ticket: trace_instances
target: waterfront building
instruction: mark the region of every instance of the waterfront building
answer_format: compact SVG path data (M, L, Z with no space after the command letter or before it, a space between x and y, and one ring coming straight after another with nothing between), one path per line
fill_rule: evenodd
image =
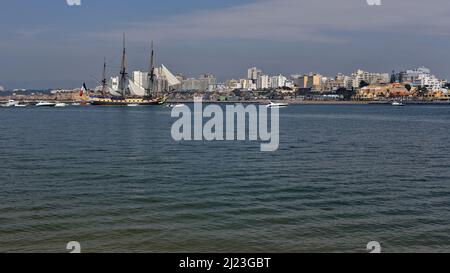
M393 97L410 97L414 96L414 90L408 90L403 84L397 83L391 83L387 84L379 84L366 86L357 91L356 97L360 99L378 100L382 100L386 98Z
M212 87L210 86L216 85L217 81L216 77L213 75L208 73L200 76L199 81L200 79L200 90L208 90Z
M183 80L182 81L181 89L185 91L189 90L192 91L207 91L212 89L215 84L216 86L216 78L211 74L206 74L202 75L198 78L190 78Z
M110 80L110 85L113 90L119 90L119 86L120 78L117 76L113 76L115 77L111 77Z
M423 75L419 77L413 82L412 81L412 86L423 87L427 88L428 90L435 91L440 91L442 90L445 83L437 78L436 76L432 75Z
M262 74L262 70L257 69L256 67L251 67L253 68L248 69L247 75L247 79L250 80L252 80L255 84L258 79L258 77Z
M255 90L257 89L257 85L256 84L253 80L249 79L242 79L241 78L240 83L241 90L246 90L250 91L251 90Z
M365 71L359 69L354 73L352 75L352 87L355 88L359 88L361 83L361 82L365 82L370 85L371 84L385 84L390 83L390 81L391 77L390 77L389 73L373 73Z
M270 77L267 75L261 75L258 77L257 84L257 89L261 90L265 89L269 89L270 87Z
M309 89L319 91L321 90L322 82L322 75L315 73L311 73L300 76L299 76L294 79L294 82L299 88L304 89Z
M149 88L149 74L148 72L134 71L133 74L133 81L139 86L144 88L145 89Z
M230 79L232 80L229 80L225 82L225 85L228 91L229 90L241 89L242 87L240 83L240 81L234 79Z
M419 79L419 78L429 76L431 75L431 70L425 67L420 67L416 69L405 70L407 71L400 72L399 77L400 81L403 82L408 83L412 83Z
M278 88L285 87L286 85L287 78L286 77L282 75L278 75L271 78L271 88Z
M407 70L400 73L399 77L402 83L408 83L412 86L417 87L425 87L429 90L434 91L442 91L446 81L439 80L436 76L431 73L431 70L425 67L420 67L413 70Z

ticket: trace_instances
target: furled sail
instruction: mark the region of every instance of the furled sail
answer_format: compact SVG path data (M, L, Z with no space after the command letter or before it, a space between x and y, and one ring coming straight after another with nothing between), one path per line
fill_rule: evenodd
M142 87L137 84L132 80L129 80L129 89L132 96L141 96L141 97L146 95L146 90Z
M165 77L168 83L168 85L169 87L181 84L181 83L167 68L163 65L161 65L162 69L162 73Z

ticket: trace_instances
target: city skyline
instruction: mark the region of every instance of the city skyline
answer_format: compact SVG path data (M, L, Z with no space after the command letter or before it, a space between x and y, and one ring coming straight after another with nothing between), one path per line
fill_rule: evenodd
M448 29L450 22L444 15L450 10L450 4L442 0L434 0L432 4L417 0L383 1L383 6L369 6L363 0L331 1L326 0L314 1L273 0L251 1L187 1L172 0L161 3L140 3L136 5L114 0L106 4L98 0L84 1L80 7L68 7L63 1L57 3L44 0L37 3L29 3L21 0L5 3L0 14L1 32L6 39L0 44L2 65L0 69L0 85L6 89L21 88L41 88L74 87L85 81L95 83L91 76L100 76L103 57L108 58L110 76L118 73L121 32L127 32L128 71L147 69L149 42L155 39L158 63L164 63L174 71L190 76L212 73L221 81L240 77L248 67L256 66L272 75L282 74L287 75L314 71L324 75L349 74L359 68L368 71L389 72L393 69L398 71L423 66L432 68L434 73L441 78L448 78L450 67L445 49L450 42ZM99 14L102 9L106 10L106 15ZM107 18L118 18L113 23Z

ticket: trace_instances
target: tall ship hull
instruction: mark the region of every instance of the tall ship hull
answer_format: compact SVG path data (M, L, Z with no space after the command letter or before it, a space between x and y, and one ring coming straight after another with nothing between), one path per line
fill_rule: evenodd
M165 99L134 99L120 98L116 99L112 98L91 98L89 102L93 105L100 106L117 106L138 105L143 106L156 105L160 105L165 103Z

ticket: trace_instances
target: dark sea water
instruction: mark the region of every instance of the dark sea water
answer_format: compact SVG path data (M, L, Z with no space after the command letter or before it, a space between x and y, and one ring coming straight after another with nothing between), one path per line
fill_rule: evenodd
M165 107L121 108L69 107L65 109L0 109L0 252L66 252L67 241L81 242L83 252L365 252L368 241L380 241L384 252L450 252L450 106L417 106L397 107L376 105L370 106L292 106L281 110L281 148L275 153L262 153L258 142L174 142L169 131L174 120L170 118L170 109Z

